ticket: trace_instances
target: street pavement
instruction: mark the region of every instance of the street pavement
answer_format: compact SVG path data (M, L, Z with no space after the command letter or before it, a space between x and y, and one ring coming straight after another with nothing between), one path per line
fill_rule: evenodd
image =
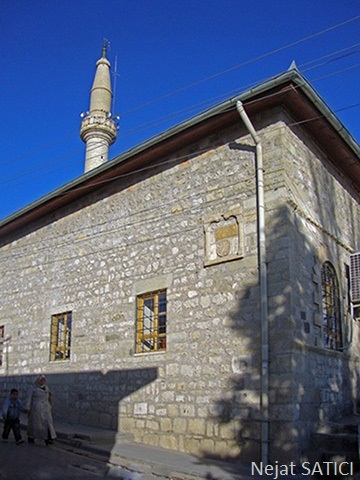
M16 445L14 440L10 439L8 443L0 443L0 480L62 480L66 479L77 480L96 480L96 478L107 478L108 468L107 464L101 461L77 455L59 448L55 445L52 447L47 447L42 444L31 445L26 442L21 445Z
M52 446L47 447L41 442L32 445L25 442L21 445L16 445L14 439L10 437L9 442L0 445L0 480L52 480L79 479L83 480L101 478L125 480L246 480L253 479L249 469L237 464L228 463L202 458L162 448L133 443L129 437L110 430L62 422L54 420L58 437ZM25 425L23 424L23 438L26 439Z

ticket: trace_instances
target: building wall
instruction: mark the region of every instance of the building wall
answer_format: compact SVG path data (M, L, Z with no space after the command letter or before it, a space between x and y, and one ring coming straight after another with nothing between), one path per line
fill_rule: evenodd
M308 456L310 448L310 436L320 423L351 414L358 395L357 387L359 371L359 326L350 318L348 296L348 281L345 267L349 265L349 255L360 250L360 199L349 183L326 158L313 141L299 129L284 129L282 137L285 181L283 195L288 202L271 214L272 222L277 228L268 228L269 279L271 283L269 296L271 329L272 333L270 347L272 354L271 379L271 391L273 406L271 410L272 430L271 450L273 458L296 459ZM325 349L323 345L322 319L321 268L325 261L330 261L336 270L340 288L344 350L342 352ZM283 256L288 261L290 284L283 283L283 293L281 297L281 282L277 283L277 291L273 292L275 274L284 278L280 267ZM284 306L287 296L290 303L290 316Z
M258 450L259 383L258 374L259 322L258 307L254 166L252 149L231 145L239 134L239 126L219 137L214 137L181 152L162 167L154 167L133 177L126 177L105 187L93 197L85 199L73 208L59 212L1 248L2 296L0 317L10 338L2 374L20 377L46 371L55 391L54 415L59 417L81 419L133 433L135 440L196 453L209 452L236 456L240 449ZM166 353L134 355L136 294L166 287L168 303L167 349ZM205 237L214 222L225 222L229 215L235 215L239 223L239 250L237 259L225 263L213 256L213 239L209 239L212 250L205 255ZM98 400L98 387L104 383L99 374L110 377L109 372L142 370L155 369L157 378L146 385L136 377L127 379L134 393L123 396L120 391L117 413ZM73 312L71 361L49 362L50 315L67 311ZM88 383L84 392L85 376L76 386L78 372L88 372ZM70 387L64 388L67 374ZM76 395L76 407L70 400ZM105 407L106 415L99 414Z
M260 437L260 322L257 251L254 151L251 139L240 124L187 148L156 166L110 183L93 195L42 220L39 224L4 243L0 253L1 283L0 324L5 325L6 339L3 365L0 371L4 396L11 383L17 382L25 388L38 371L45 372L55 394L54 416L112 428L134 435L136 441L201 455L210 454L225 458L259 459ZM311 178L306 172L306 162L318 163L317 155L285 126L288 119L278 108L254 120L262 136L264 147L269 275L269 307L271 366L271 440L277 460L295 455L304 448L310 429L316 419L307 370L311 364L322 386L322 395L333 392L334 384L324 382L321 372L335 363L314 342L320 335L312 325L314 294L309 285L317 258L319 231L296 211L297 204L316 212L316 194L309 203L298 191L307 180L311 191ZM167 288L167 351L150 354L135 354L136 295L160 288ZM49 362L50 322L51 314L73 311L71 361ZM358 208L339 182L339 208L345 211ZM230 220L237 225L237 236L223 239L216 235L216 228L227 227ZM352 231L343 234L344 244L352 242ZM343 371L341 354L334 353L339 369ZM343 398L332 394L330 403L338 404ZM342 247L336 251L345 259L347 250ZM327 194L318 183L317 188L319 196ZM310 333L305 335L305 323L310 323ZM326 216L318 219L320 226L327 221ZM291 429L298 428L296 440Z

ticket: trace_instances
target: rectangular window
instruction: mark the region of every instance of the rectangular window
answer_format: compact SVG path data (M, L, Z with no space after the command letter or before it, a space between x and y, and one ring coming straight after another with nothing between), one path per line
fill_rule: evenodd
M167 304L166 295L166 290L161 290L163 291L153 292L138 296L137 301L136 341L136 353L143 353L166 350L166 318L167 314L166 309Z
M0 326L0 368L3 364L3 354L4 344L5 330L5 326Z
M67 360L70 358L71 344L72 316L72 312L67 312L62 314L52 315L51 324L51 334L50 357L51 361Z

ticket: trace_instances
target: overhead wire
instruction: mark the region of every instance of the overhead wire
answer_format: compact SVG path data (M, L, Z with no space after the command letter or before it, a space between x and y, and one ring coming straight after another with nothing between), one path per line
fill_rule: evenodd
M162 117L158 117L150 121L135 127L118 136L119 140L145 131L150 128L154 128L169 121L198 110L200 106L207 105L211 105L216 100L227 97L231 94L240 90L239 88L217 95L216 97L209 98L197 103L173 112ZM46 168L62 163L67 159L72 158L84 149L79 147L75 150L60 155L54 159L58 158L58 161L52 161L46 160L42 163L38 164L38 168L42 170L43 163L44 163ZM37 171L32 166L31 170L26 170L17 174L12 178L7 178L0 181L0 184L5 184L14 179L18 179L25 176L33 174ZM360 64L356 64L345 69L335 71L314 79L311 81L314 83L319 80L341 73L350 69L357 68ZM248 85L245 87L241 87L241 89L250 88L255 84L253 83ZM321 64L311 66L311 69L318 68ZM302 65L306 65L315 61L314 60ZM49 146L59 143L55 141L53 144L49 144ZM330 57L330 55L325 56L320 58ZM343 58L339 56L336 60ZM258 84L266 80L261 80ZM298 67L301 68L302 64Z
M360 43L356 43L345 48L343 48L334 52L324 55L315 59L304 63L299 66L299 68L301 68L303 72L309 70L304 68L305 67L310 64L318 61L321 60L327 59L331 57L339 54L342 53L343 55L332 60L329 60L329 63L331 63L338 60L360 52L360 50L356 50L345 54L343 53L347 51L354 48L360 47ZM326 61L325 63L321 63L314 66L316 67L309 67L309 69L312 68L317 68L326 64Z
M119 175L108 180L93 183L94 186L101 186L106 184L106 183L121 179L131 175L138 174L142 172L164 166L164 165L176 162L180 162L187 159L191 157L200 156L207 153L210 149L206 148L191 153L191 155L187 154L181 156L171 157L164 161L144 167L128 173ZM129 223L129 220L131 216L135 217L142 213L138 211L133 213L127 210L126 217L127 221L126 225L122 224L117 227L115 227L115 231L120 230L124 228L130 228L140 224L142 222L136 221ZM302 121L289 123L288 126L294 127L292 126L300 125L304 123L313 121L320 118L327 118L323 115L319 115ZM183 192L181 196L177 196L176 199L173 199L173 204L176 200L176 203L182 202L190 199L191 195L187 192ZM159 208L170 205L167 200L166 204L156 203L152 209L156 218ZM86 240L86 236L82 237L82 232L84 232L90 227L85 227L81 229L78 229L79 239L75 244ZM82 257L92 256L98 254L100 251L93 251L88 253L80 255ZM346 107L343 107L338 110L343 110L360 106L360 102ZM105 235L107 232L99 232L94 235ZM283 128L283 126L274 127L273 131ZM147 220L151 221L151 216L149 212L148 213ZM106 223L105 221L97 224L98 227ZM168 236L176 235L176 232L171 232ZM69 241L67 245L74 245L73 241ZM111 250L115 247L111 246L104 250ZM24 257L28 254L15 254ZM250 176L247 178L250 179L254 177ZM238 182L234 181L233 186ZM137 245L139 242L137 238L136 243ZM231 188L231 183L227 185ZM112 225L112 230L114 230L114 225ZM69 256L68 259L69 260L73 257ZM145 238L141 241L146 242ZM189 231L193 230L190 227ZM63 245L66 246L66 241ZM76 255L78 257L80 256L77 253ZM83 186L78 189L84 188ZM45 251L47 248L44 247ZM12 256L14 253L12 251ZM47 263L52 263L48 261ZM170 212L167 213L170 215ZM66 195L66 191L64 194ZM92 227L94 226L92 223ZM103 248L101 251L103 252ZM148 209L148 203L147 206Z
M181 162L188 159L203 155L209 152L209 148L205 148L181 156L171 157L155 164L149 165L128 173L118 175L106 180L96 182L92 185L100 187L120 179L151 170L176 162ZM111 228L112 232L120 231L132 229L137 232L139 227L144 221L136 220L145 210L133 212L122 204L119 209L119 213L122 212L123 216L117 217L120 223L117 227L112 223ZM149 202L146 203L146 211L147 211L146 222L151 223L159 217L158 212L162 208L177 204L183 204L187 201L191 203L195 198L190 191L183 190L179 197L173 198L171 202L167 201L162 203L158 201L153 204L151 210L149 210ZM100 229L108 222L104 220L97 222L95 226L101 230L95 233L93 220L88 226L77 228L78 239L74 241L73 239L66 241L62 240L62 247L65 248L86 242L88 239L86 232L91 230L91 238L105 236L109 233ZM77 252L73 254L68 252L68 257L62 256L62 261L70 260L73 258L84 258L102 254L106 251L114 250L114 244L107 247L102 245L101 250L97 250L85 253L81 253ZM326 118L326 115L320 115L304 120L287 124L287 126L292 127L316 120L320 118ZM51 251L52 245L52 240L56 240L57 236L55 232L53 238L49 237L48 245L42 245L37 249L37 253L44 251ZM149 240L145 237L140 238L134 238L132 243L127 243L128 247L144 244ZM23 258L28 257L28 252L17 253L12 250L9 254L12 258ZM238 185L238 179L234 178L233 182L229 181L226 186L230 188ZM162 216L162 220L172 217L173 214L168 207L167 212ZM196 193L197 197L204 194L209 185L205 184L202 191ZM52 258L42 262L42 266L53 263L56 261ZM241 179L245 182L254 178L251 174ZM173 231L164 236L171 238L179 232ZM193 231L193 227L181 229L181 233ZM285 127L282 125L273 128L272 133ZM360 102L358 104L343 108L352 108L355 106L360 106ZM196 210L193 205L191 208L192 214ZM122 218L126 218L126 224L122 222ZM88 187L79 187L77 191ZM229 172L229 178L234 176ZM159 195L156 199L163 199ZM115 248L119 251L119 246Z
M353 65L354 66L339 70L314 79L312 83L343 72L351 68L356 68L360 66L360 64ZM67 154L59 155L59 161L50 163L52 166L58 164L63 163L64 158L73 158L75 153L77 155L80 149L77 149ZM32 174L37 172L37 170L32 170L32 171L23 173L22 175L17 174L12 178L8 178L0 182L0 184L6 184L14 180L18 180L19 176L24 177ZM152 128L170 120L170 116L166 116L163 118L160 117L160 121L155 124L152 124ZM343 107L339 109L335 110L335 114L338 111L344 111L348 109L357 107L359 104L355 104ZM36 178L44 178L47 176L51 175L55 172L53 171L39 176ZM247 103L250 105L261 100L252 100ZM268 98L274 95L278 95L278 93L274 94L270 94L262 98ZM178 116L179 112L174 112L173 111L172 115ZM65 171L67 167L62 168L64 169L57 170L60 171ZM186 109L192 108L195 106L191 106ZM6 185L2 190L7 189ZM182 113L185 111L183 110L179 111ZM237 92L239 89L233 90ZM13 188L14 184L12 186L8 188ZM143 124L146 126L148 124ZM138 133L139 131L135 132ZM198 106L198 104L195 105Z
M201 106L213 104L215 100L219 100L221 98L226 98L231 94L245 89L250 88L259 83L261 83L266 80L262 80L258 82L249 84L218 95L209 99L209 98L195 104L190 105L182 109L170 113L147 122L127 131L126 134L119 135L118 139L125 138L145 131L163 124L192 112L196 112ZM44 169L64 162L64 159L74 158L84 148L77 148L77 149L58 156L58 161L53 161L49 162L48 157L43 163L38 164L38 168ZM0 184L5 184L13 180L30 175L37 171L33 166L31 169L18 173L12 178L7 178L0 181ZM360 64L355 64L350 67L323 75L312 80L312 84L316 82L345 71L359 67ZM340 52L342 52L359 45L359 43L346 48L318 58L299 66L300 68L321 59L330 57ZM323 64L316 64L311 67L311 69L317 68ZM45 148L60 142L60 139L59 141L48 144ZM66 136L65 139L71 138L73 136ZM344 57L339 57L333 61L343 58ZM40 151L42 149L39 149L34 152Z
M171 157L154 164L152 164L132 171L124 174L120 174L116 176L112 176L110 179L100 180L96 181L92 183L92 187L101 187L107 184L130 176L139 174L146 171L153 170L157 168L162 167L168 164L174 163L176 161L180 161L191 158L189 154L182 156ZM288 126L294 127L295 126L300 125L314 121L323 118L327 118L327 115L319 115L303 120L289 123ZM349 105L338 110L343 111L350 109L360 107L360 103ZM191 157L204 154L209 150L207 149L192 152ZM74 189L72 189L72 193L78 191L85 190L89 189L87 185L85 186L79 186ZM68 192L60 192L57 196L66 196ZM276 132L276 129L272 130Z
M134 133L138 133L140 128L142 132L144 127L148 127L158 126L159 123L153 123L160 121L160 124L180 114L188 113L195 110L202 105L211 105L217 100L226 98L233 93L246 90L267 80L268 79L262 79L223 93L211 98L206 99L200 102L168 114L162 117L158 117L148 122L138 125L132 129L126 131L126 134L120 134L118 138L124 138ZM360 46L360 43L358 43L336 51L300 65L298 68L301 69L311 63L328 58L332 56L337 55L355 47ZM350 52L348 55L344 55L332 60L331 62L343 59L351 54L360 52L358 51L354 52ZM326 63L321 63L302 71L304 72L316 68L325 64Z
M48 148L50 148L62 143L70 138L73 138L79 134L72 134L65 137L63 137L48 144L42 146L36 149L19 156L7 161L3 162L0 163L0 169L4 166L9 165L23 159L36 154Z
M207 77L199 81L181 88L138 107L121 115L123 116L160 101L187 89L200 84L236 69L274 54L296 45L329 32L360 19L360 15L348 20L296 41L283 46L230 68ZM150 128L154 128L160 125L187 113L194 111L204 104L210 105L215 98L224 98L227 94L223 93L212 99L207 99L178 111L172 112L164 116L145 123L119 135L119 139L140 133ZM19 157L10 161L1 164L0 168L3 166L35 154L45 149L58 144L79 134L78 133L68 136ZM302 65L305 66L322 59L328 58L340 53L359 46L358 43L353 45L310 61ZM59 162L46 162L46 168L63 162L64 158L71 158L76 154L77 155L80 149L76 149L67 154L61 155ZM337 59L329 60L330 63L358 52L351 52ZM32 166L31 172L21 174L21 176L26 176L37 172ZM331 74L327 74L315 80L323 79L336 74L336 72ZM318 64L308 68L305 71L317 68L324 64ZM358 64L357 65L341 71L345 71L351 68L357 68ZM4 181L7 182L12 180L10 178ZM239 91L240 87L233 91ZM17 174L17 179L19 178L19 174Z
M191 84L186 85L169 93L134 108L128 111L122 113L122 117L128 114L141 109L158 102L164 99L203 83L212 79L223 75L227 73L265 58L312 39L325 34L349 24L358 20L360 20L360 15L358 15L349 19L315 33L307 36L278 48L270 51L224 70L208 76ZM55 145L69 138L73 138L77 133L51 143L33 151L25 154L13 160L0 164L0 166L8 164L13 161L31 156L37 152ZM117 76L117 65L115 72ZM355 44L354 46L359 46L359 44ZM344 49L352 48L352 46Z
M175 111L162 117L158 117L148 122L138 125L132 129L128 130L122 134L119 135L118 139L126 138L130 136L147 130L158 126L170 120L181 116L186 113L190 113L193 111L197 111L199 106L203 105L207 105L209 107L214 104L214 100L218 100L228 98L232 94L237 93L244 90L237 89L233 89L210 99L203 100L203 101L180 110ZM333 72L335 73L325 75L321 77L312 81L312 83L320 79L327 78L327 76L332 76L337 74L339 72ZM359 63L353 66L346 69L342 69L341 72L355 68L359 67ZM259 84L267 80L263 80L252 84L249 87Z
M189 85L185 86L173 91L147 103L128 111L122 114L125 115L133 112L140 109L148 106L158 101L169 97L188 89L201 84L209 80L216 78L232 71L251 64L255 62L263 59L292 47L296 46L309 40L317 37L341 27L360 19L360 15L352 17L352 18L316 33L310 35L298 40L287 44L283 46L253 58L246 61L214 74L206 77Z

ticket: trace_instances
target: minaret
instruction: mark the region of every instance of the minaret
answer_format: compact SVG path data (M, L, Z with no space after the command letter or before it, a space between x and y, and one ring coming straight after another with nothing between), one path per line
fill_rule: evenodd
M106 57L106 41L104 41L101 58L96 62L96 71L94 80L90 94L90 111L86 113L82 121L80 129L80 133L81 139L86 143L85 173L99 166L108 160L108 156L109 146L116 140L117 130L117 125L111 116L110 109L112 95L110 77L110 63Z

